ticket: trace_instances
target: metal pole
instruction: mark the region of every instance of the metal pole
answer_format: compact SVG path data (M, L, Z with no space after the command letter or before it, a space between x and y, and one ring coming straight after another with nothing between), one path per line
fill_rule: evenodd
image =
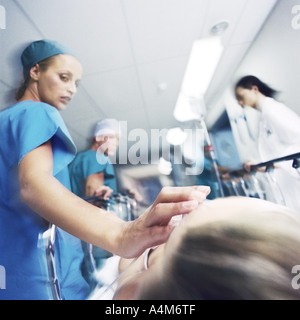
M207 128L206 124L204 120L203 115L199 121L199 124L202 129L203 129L204 133L204 137L206 145L205 146L206 149L209 153L211 160L212 160L213 170L216 176L217 181L219 185L219 188L221 197L224 197L224 192L223 188L222 183L219 172L215 154L214 150Z

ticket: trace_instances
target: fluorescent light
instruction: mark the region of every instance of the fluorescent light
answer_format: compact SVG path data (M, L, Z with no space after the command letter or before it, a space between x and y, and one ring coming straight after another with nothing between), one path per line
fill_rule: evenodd
M186 121L199 118L200 115L205 111L200 109L203 107L202 103L204 94L205 94L213 76L216 68L223 52L223 47L219 36L210 37L201 39L194 42L183 80L180 92L173 116L179 121ZM190 119L191 117L195 118Z
M212 36L214 37L205 38L198 40L194 42L185 74L182 85L181 91L187 95L196 98L201 98L205 94L220 58L223 51L223 47L221 43L220 37L216 36Z

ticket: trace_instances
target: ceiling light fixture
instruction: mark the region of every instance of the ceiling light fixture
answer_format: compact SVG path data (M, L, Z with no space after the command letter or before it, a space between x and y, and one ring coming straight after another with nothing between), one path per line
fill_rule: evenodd
M229 23L226 21L222 21L217 23L210 29L211 34L214 35L219 35L223 34L228 27L229 27Z
M187 66L179 95L174 112L174 117L179 121L186 121L198 119L205 113L203 97L210 83L223 52L223 47L219 36L214 36L201 39L194 42Z

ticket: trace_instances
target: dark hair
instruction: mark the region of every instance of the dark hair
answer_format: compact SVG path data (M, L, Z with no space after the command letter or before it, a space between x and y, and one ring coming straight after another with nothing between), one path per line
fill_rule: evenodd
M24 95L27 88L30 80L30 76L28 74L27 76L19 88L17 89L15 97L17 101L21 99Z
M235 91L238 87L241 87L247 89L252 89L253 86L257 86L260 92L265 96L273 98L277 93L277 91L270 87L266 84L256 77L251 75L249 75L240 79L237 83L235 87Z
M30 82L31 78L29 72L28 73L25 77L23 82L19 88L17 89L15 97L17 101L21 99L25 93L26 90ZM41 71L46 71L53 61L55 57L56 56L52 56L48 58L41 61L36 64L38 64Z

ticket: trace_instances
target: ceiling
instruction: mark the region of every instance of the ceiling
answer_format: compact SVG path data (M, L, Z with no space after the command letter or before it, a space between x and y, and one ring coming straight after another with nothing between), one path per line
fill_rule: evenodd
M64 43L75 51L83 66L84 73L80 87L76 96L62 115L79 150L87 149L92 130L96 122L103 118L111 117L128 121L128 132L135 128L140 128L148 132L152 129L172 128L177 125L173 113L192 45L195 40L209 36L211 27L218 22L225 20L229 22L229 27L222 36L222 42L225 50L205 97L208 114L214 108L220 96L230 81L231 77L254 40L277 1L272 0L51 0L0 0L0 6L5 7L6 21L5 29L0 30L0 104L2 109L13 102L12 95L21 82L21 65L19 59L21 52L29 42L43 38L54 39Z

